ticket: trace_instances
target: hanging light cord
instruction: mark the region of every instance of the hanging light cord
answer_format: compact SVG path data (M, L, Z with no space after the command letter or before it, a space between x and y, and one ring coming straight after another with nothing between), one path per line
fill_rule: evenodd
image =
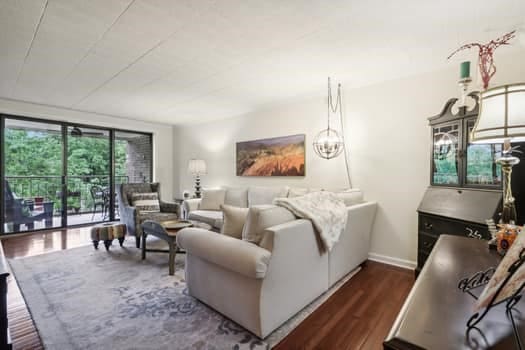
M339 107L340 114L339 112L341 127L341 135L343 143L343 147L345 163L347 179L349 188L353 188L350 173L350 169L349 164L348 155L345 138L345 134L343 118L342 110L341 97L340 89L340 85L339 83L338 93Z
M330 131L330 110L335 114L339 108L339 113L341 128L341 136L343 143L343 147L347 179L349 188L353 188L350 174L350 170L348 157L348 153L346 147L345 135L343 117L342 108L341 85L340 83L338 84L336 104L334 108L331 90L331 82L329 76L328 81L328 135Z

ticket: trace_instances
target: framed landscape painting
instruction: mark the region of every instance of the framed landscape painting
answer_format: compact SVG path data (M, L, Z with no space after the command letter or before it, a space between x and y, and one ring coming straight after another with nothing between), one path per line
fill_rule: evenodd
M305 176L305 134L295 135L240 142L236 143L236 172L237 176Z

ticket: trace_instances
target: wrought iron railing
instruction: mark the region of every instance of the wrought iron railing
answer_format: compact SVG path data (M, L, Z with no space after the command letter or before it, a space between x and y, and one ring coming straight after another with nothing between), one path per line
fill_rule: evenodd
M63 189L61 176L6 176L5 178L8 182L12 191L17 197L32 200L54 201L54 207L55 215L60 215L62 211L62 193ZM94 199L91 194L91 188L96 185L104 188L110 185L110 179L109 175L87 175L83 176L66 176L67 192L67 210L76 213L89 213L93 211ZM129 182L129 176L115 176L115 185Z

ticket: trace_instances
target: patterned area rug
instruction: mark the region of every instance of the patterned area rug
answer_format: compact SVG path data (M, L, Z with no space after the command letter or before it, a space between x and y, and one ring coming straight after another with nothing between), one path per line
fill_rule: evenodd
M115 243L107 253L103 247L97 250L89 246L9 261L12 269L46 349L240 349L270 349L288 334L343 284L358 271L352 273L327 292L313 302L268 337L262 340L192 297L188 295L184 277L184 255L178 254L176 261L176 275L168 276L167 254L149 252L145 261L140 260L140 250L134 247L134 240L127 239L122 249ZM165 243L158 241L151 244L159 247Z

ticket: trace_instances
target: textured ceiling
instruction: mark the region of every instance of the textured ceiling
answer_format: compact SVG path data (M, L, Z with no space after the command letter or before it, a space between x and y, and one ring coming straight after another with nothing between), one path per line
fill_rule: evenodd
M345 83L345 89L437 69L447 65L446 56L463 42L488 40L516 28L525 32L525 0L451 0L429 1L329 0L0 0L0 97L135 119L177 124L226 118L324 91L328 75ZM523 45L524 40L514 40L514 46Z

